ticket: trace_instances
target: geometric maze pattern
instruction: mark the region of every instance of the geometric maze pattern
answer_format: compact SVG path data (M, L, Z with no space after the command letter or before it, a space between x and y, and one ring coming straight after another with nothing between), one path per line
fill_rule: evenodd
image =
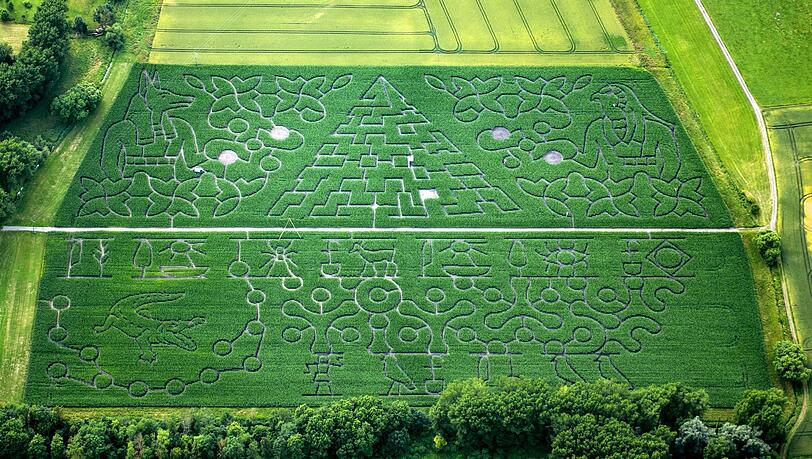
M191 75L160 67L143 69L130 84L132 95L117 102L118 119L105 128L96 145L99 161L87 160L59 219L70 226L284 226L291 221L298 226L408 227L413 226L536 226L563 227L594 226L709 227L730 225L727 212L662 93L650 76L630 70L605 70L606 74L574 71L550 75L504 74L474 69L471 76L439 71L413 71L414 76L334 71L294 77L242 72L226 75L202 73Z
M695 252L697 241L681 237L547 236L524 234L453 236L438 234L387 236L375 234L248 234L201 238L154 239L128 234L112 238L106 272L111 278L64 277L72 255L64 250L64 237L54 237L49 246L49 271L43 284L28 397L34 401L56 396L65 404L197 404L202 393L213 396L204 403L290 405L317 398L368 393L406 397L418 404L428 403L451 380L475 375L489 381L501 376L535 376L559 383L610 378L634 385L648 382L641 365L665 374L661 339L690 354L690 336L659 337L666 328L693 321L697 311L685 306L698 303L717 275ZM725 304L721 314L695 328L729 325L739 307L749 305L729 282L714 297ZM723 382L725 392L745 384L744 373L758 382L759 373L734 357L729 364L742 370ZM145 253L148 244L156 254L165 246L166 254L149 261ZM733 334L729 346L753 337ZM88 293L89 284L100 293Z

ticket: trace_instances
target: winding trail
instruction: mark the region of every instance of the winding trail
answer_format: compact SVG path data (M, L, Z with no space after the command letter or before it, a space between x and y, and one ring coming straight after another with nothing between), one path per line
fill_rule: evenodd
M776 231L777 227L778 204L777 182L771 147L762 110L746 83L733 58L726 46L705 7L701 0L694 0L711 32L738 81L740 86L752 107L758 124L767 166L772 200L769 229ZM780 454L782 459L787 459L789 447L796 433L803 423L808 414L809 396L809 384L803 384L803 397L801 410L789 432ZM783 298L789 325L791 336L794 342L798 343L799 341L791 305L788 295L786 278L782 271L781 280Z

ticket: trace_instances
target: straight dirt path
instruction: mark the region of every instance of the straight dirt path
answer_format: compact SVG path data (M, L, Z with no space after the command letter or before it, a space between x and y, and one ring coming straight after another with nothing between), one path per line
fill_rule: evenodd
M769 225L770 229L775 230L777 225L778 205L778 198L776 177L771 148L765 122L761 108L751 92L731 55L703 4L701 0L695 0L695 2L734 74L752 107L757 120L767 167L770 185L771 201L771 213Z
M251 233L266 232L334 233L338 232L379 233L515 233L519 232L528 233L597 233L734 233L746 230L755 230L751 228L744 229L733 227L719 228L600 228L579 227L577 228L563 227L531 228L484 228L468 227L436 228L423 227L419 228L403 227L384 228L378 227L262 227L107 227L65 227L43 226L2 226L2 232L58 233L90 233L94 232L119 233L133 232L148 233L224 233L247 232Z

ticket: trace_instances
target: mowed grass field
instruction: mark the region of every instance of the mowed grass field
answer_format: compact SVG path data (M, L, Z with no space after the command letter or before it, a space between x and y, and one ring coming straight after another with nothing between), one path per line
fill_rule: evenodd
M506 2L499 0L383 0L361 4L348 0L326 2L313 0L294 2L277 1L252 4L237 1L185 0L164 1L150 60L155 63L194 64L366 64L373 58L381 64L452 64L485 65L499 63L535 65L540 63L627 64L634 60L634 54L609 0L575 0L540 2L521 0Z
M0 340L0 403L18 403L22 401L28 366L29 354L37 295L42 269L46 237L44 235L0 233L0 254L4 261L4 268L0 273Z
M812 4L804 0L780 0L768 2L753 2L746 10L741 7L741 3L734 0L706 0L705 4L708 11L758 102L764 107L812 103L812 68L809 64L809 58L812 54L812 31L809 26L812 21Z
M651 0L639 0L643 13L665 51L669 61L691 105L695 110L708 137L722 163L741 189L751 194L760 205L762 216L768 215L771 201L768 181L764 179L767 171L755 116L735 77L709 30L693 0L677 0L666 2Z
M334 397L368 394L401 398L425 406L449 381L464 377L537 376L559 383L610 378L636 385L678 380L709 390L714 406L731 406L745 389L770 386L750 274L738 235L622 234L617 235L440 233L398 234L293 231L282 233L87 233L50 235L36 315L33 349L25 400L31 403L66 406L282 406L329 401Z
M56 223L61 226L290 227L595 227L730 227L730 218L707 173L657 82L647 72L624 68L568 68L537 70L518 68L467 68L463 69L408 67L385 71L355 68L225 67L197 68L149 66L137 69L125 85L68 192Z

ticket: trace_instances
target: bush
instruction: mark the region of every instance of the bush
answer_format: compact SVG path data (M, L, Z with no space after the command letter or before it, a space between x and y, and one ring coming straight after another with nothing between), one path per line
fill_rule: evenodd
M116 22L116 18L111 3L105 3L95 8L93 12L93 20L101 27L106 29L108 27L112 25Z
M76 16L73 24L73 28L76 33L80 35L86 35L88 31L88 27L87 24L82 16Z
M34 172L40 163L44 158L44 152L37 149L29 143L15 137L11 137L0 141L0 188L13 195L32 177Z
M780 236L773 231L762 231L756 239L756 244L759 251L766 264L771 267L777 266L781 255L781 245Z
M13 51L11 47L8 43L4 42L0 42L0 65L5 64L13 64L14 60L14 55Z
M68 91L54 99L51 105L51 112L65 122L74 122L85 118L97 107L101 100L102 96L101 91L94 85L90 83L79 83Z
M12 18L11 14L8 9L2 9L4 10L0 10L0 21L4 22L8 22L12 20Z
M106 29L105 36L105 40L110 47L113 51L117 51L123 48L124 42L124 35L123 30L120 25L116 23Z
M744 393L743 397L734 408L734 423L751 426L760 432L762 440L772 445L779 445L784 439L786 434L784 408L788 400L779 389L774 388L767 390L751 390Z
M799 382L808 380L812 373L812 369L807 367L807 357L800 345L790 341L780 341L776 344L775 351L775 355L773 361L774 368L780 377L792 381L797 381Z

